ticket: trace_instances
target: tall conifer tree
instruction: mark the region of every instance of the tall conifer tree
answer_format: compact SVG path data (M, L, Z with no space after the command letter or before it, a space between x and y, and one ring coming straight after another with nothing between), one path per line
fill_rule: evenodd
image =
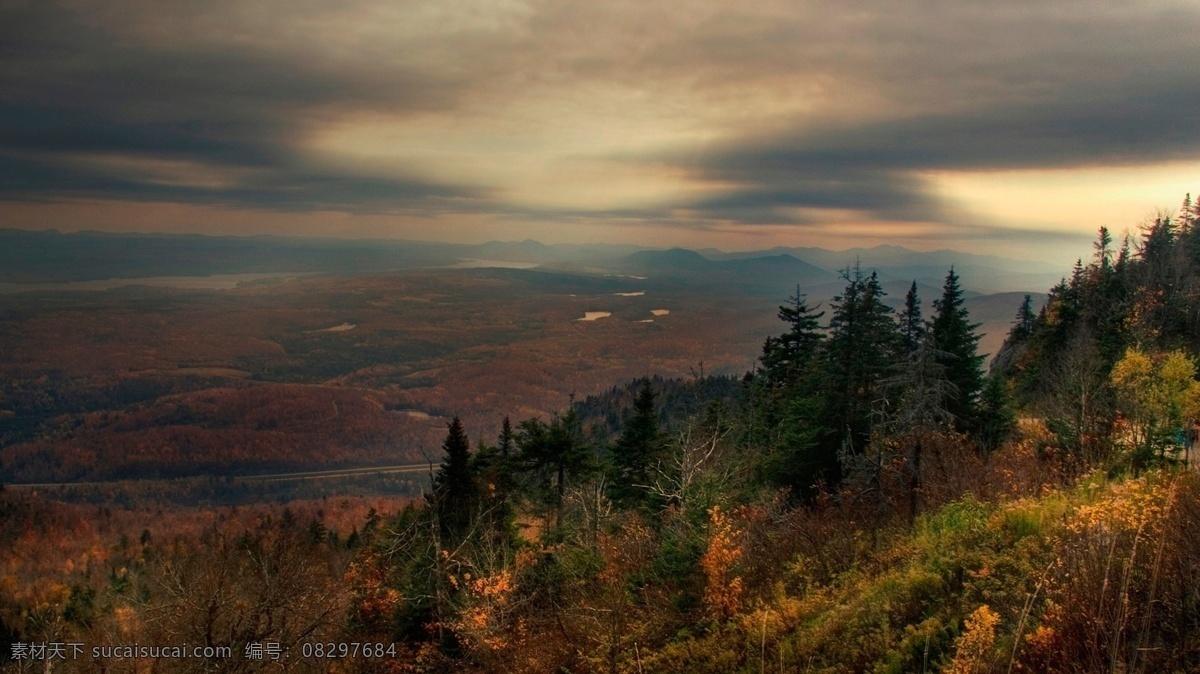
M554 515L554 525L561 523L562 511L567 484L592 472L595 468L591 451L581 436L579 418L576 410L572 408L564 415L554 417L548 425L535 418L521 422L515 439L520 450L518 458L522 471L532 478L530 486L534 498L549 508Z
M661 453L662 437L656 405L656 395L649 379L645 377L634 402L632 412L626 421L621 435L613 450L614 471L612 489L615 500L625 505L633 505L642 501L646 494L645 487L651 482L654 463Z
M777 484L794 489L799 494L807 492L820 479L836 481L836 458L833 452L823 451L821 442L831 433L825 417L823 389L825 385L824 336L818 321L824 314L809 306L797 286L796 294L789 298L788 304L779 307L778 317L788 325L787 331L778 337L769 338L764 346L762 376L752 394L751 422L747 426L754 438L753 429L765 431L766 445L771 448L763 466L766 475Z
M964 430L972 428L976 420L977 399L983 383L982 364L985 356L977 354L977 346L981 336L976 331L980 324L970 323L968 311L964 307L963 292L959 284L959 278L952 267L949 271L944 284L942 297L934 303L936 314L929 327L934 347L945 354L940 360L946 369L948 379L958 392L945 406L958 421L959 428Z
M788 304L779 307L778 317L788 325L788 330L778 337L768 338L764 346L762 360L765 375L773 385L791 385L811 363L812 358L822 340L822 335L818 321L825 314L809 307L805 296L797 286L795 295L788 299Z
M904 309L899 318L899 327L903 343L905 356L913 354L924 337L925 329L921 309L921 302L917 292L917 283L914 279L906 295Z
M881 382L890 374L901 347L901 336L891 310L883 301L884 294L875 272L866 277L857 266L842 273L848 284L843 294L834 300L827 347L829 362L829 378L826 398L829 409L828 418L835 426L838 449L847 448L855 452L864 447L870 436L872 406L883 397Z
M448 432L442 446L445 454L444 460L433 480L433 499L436 506L443 537L453 540L459 539L469 528L476 495L471 460L469 441L460 419L456 415L448 425Z

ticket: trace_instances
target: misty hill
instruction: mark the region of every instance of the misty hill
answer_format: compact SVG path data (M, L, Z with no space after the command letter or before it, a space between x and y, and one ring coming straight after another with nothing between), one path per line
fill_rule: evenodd
M90 231L66 234L54 230L44 231L0 230L0 282L28 283L164 276L203 276L215 274L294 272L352 273L416 268L452 264L460 258L454 247L443 244L365 240L274 237L258 236L250 237L150 234L118 234Z
M472 257L480 259L499 260L517 262L532 262L541 263L552 260L568 259L568 255L553 247L534 240L528 239L520 242L510 242L492 241L469 247Z
M954 267L961 278L967 296L1039 290L1055 285L1062 279L1062 270L1043 263L945 250L920 252L896 246L878 246L838 251L816 248L775 248L769 251L726 253L712 249L695 251L679 248L663 251L648 250L632 254L622 261L622 269L649 276L694 277L696 282L735 283L750 291L760 290L775 295L800 283L801 290L814 300L828 300L844 287L839 271L857 264L865 271L876 272L888 295L904 295L912 281L917 281L920 296L932 298L939 292L948 269Z
M1061 270L1052 270L1042 263L950 251L919 252L892 245L836 251L811 247L730 253L709 249L697 251L680 248L653 250L627 244L546 244L532 240L516 242L493 241L474 245L410 241L256 236L247 237L164 234L119 234L90 231L70 233L0 229L0 283L39 283L104 279L256 273L323 273L348 274L449 266L468 259L533 264L565 272L595 274L623 274L686 280L690 285L733 284L751 293L776 297L801 284L803 291L817 298L834 295L841 284L837 271L857 262L865 269L875 270L890 294L915 279L921 287L937 288L951 264L958 270L966 290L983 294L1044 289L1061 280Z
M694 251L677 247L666 250L651 250L636 252L625 258L624 267L629 270L668 276L675 276L688 273L701 273L711 271L717 267L717 263L710 259Z
M626 257L620 267L624 272L656 278L669 278L685 280L694 285L733 285L752 293L776 296L798 284L805 287L837 280L836 273L812 265L787 254L724 260L712 260L694 251L678 248L665 251L642 251Z
M878 270L882 279L892 277L909 281L917 280L919 284L940 285L948 268L953 266L967 282L970 289L985 294L1010 291L1042 289L1052 286L1061 280L1063 266L1032 260L1019 260L992 255L982 255L944 249L926 252L916 251L893 245L882 245L869 248L855 248L839 251L813 247L774 248L769 251L751 251L728 253L707 249L701 252L715 260L756 258L768 254L787 254L824 269L839 270L852 266L857 262L863 269Z
M518 242L490 241L482 244L470 245L457 245L451 246L458 254L478 259L519 262L534 262L544 264L575 262L603 262L621 258L640 251L649 250L645 247L626 244L546 244L533 240L528 239Z
M851 265L857 260L863 267L880 267L893 268L922 265L940 267L955 265L965 265L1009 269L1018 264L1025 273L1062 273L1058 265L1032 260L1016 260L999 256L968 253L946 249L931 251L916 251L900 246L885 244L868 248L860 247L837 251L818 247L776 247L767 251L750 251L723 253L714 249L707 249L700 251L713 259L731 259L761 256L767 254L789 254L819 266L838 269Z

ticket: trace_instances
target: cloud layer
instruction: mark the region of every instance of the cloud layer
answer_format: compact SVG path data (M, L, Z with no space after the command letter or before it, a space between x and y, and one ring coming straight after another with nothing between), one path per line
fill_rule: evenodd
M142 0L0 0L0 199L8 204L89 200L186 204L279 212L323 212L453 218L468 215L537 222L636 222L687 229L778 227L802 231L851 222L904 236L918 226L960 238L1040 226L1033 210L1024 222L972 209L937 187L936 175L1156 166L1195 160L1200 145L1200 49L1200 7L1190 2L762 2L586 2L315 0L192 3Z

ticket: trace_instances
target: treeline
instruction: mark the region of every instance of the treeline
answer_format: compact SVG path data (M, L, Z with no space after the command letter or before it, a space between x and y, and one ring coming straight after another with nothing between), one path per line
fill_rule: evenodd
M1200 413L1200 393L1194 380L1195 354L1200 353L1200 205L1187 197L1177 216L1159 215L1136 239L1127 234L1118 249L1107 228L1100 228L1091 261L1078 260L1070 276L1052 289L1046 305L1035 316L1028 299L1018 312L1014 325L993 367L1011 383L1020 407L1043 419L1055 437L1051 448L1065 453L1078 468L1120 460L1136 470L1160 461L1179 458L1179 449L1191 450ZM1117 454L1126 445L1132 451Z
M912 469L912 490L918 489L923 445L931 434L968 436L982 452L995 448L1014 429L1014 417L1003 381L984 377L982 366L985 356L976 352L980 337L963 304L963 292L953 268L947 273L941 297L933 302L932 315L926 321L914 281L897 316L883 301L884 293L875 273L867 274L857 267L842 272L847 286L825 312L809 306L799 290L778 313L788 330L764 343L761 370L747 377L751 392L745 415L745 445L764 449L764 478L810 497L821 487L837 490L847 480L879 481L878 472L898 458ZM819 320L828 313L828 324L822 328Z
M736 375L706 375L703 362L692 368L692 379L668 378L657 375L648 378L654 394L659 422L664 428L674 426L703 412L708 405L717 401L728 406L735 406L740 402L744 389ZM590 437L599 440L614 441L623 429L629 413L646 380L640 379L613 386L601 394L590 395L573 405Z
M227 476L242 473L286 472L419 462L416 450L427 438L435 443L439 433L423 420L387 411L387 395L360 388L289 384L245 385L234 384L163 396L142 404L55 418L32 439L0 447L0 481L22 483L179 478L203 475Z

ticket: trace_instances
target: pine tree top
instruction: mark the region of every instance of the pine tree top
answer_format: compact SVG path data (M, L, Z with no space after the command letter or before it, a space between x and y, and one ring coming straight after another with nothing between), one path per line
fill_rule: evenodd
M448 456L461 453L469 453L469 440L459 417L457 415L452 418L452 421L447 424L448 430L447 436L443 442L442 448Z
M965 335L973 333L981 324L975 324L969 323L969 313L964 304L964 293L959 284L959 278L952 266L947 275L943 288L943 293L940 299L933 302L934 309L937 313L931 323L931 329L935 338L943 339L951 335ZM947 345L938 343L937 347L945 349ZM979 336L974 335L974 342L978 342Z

